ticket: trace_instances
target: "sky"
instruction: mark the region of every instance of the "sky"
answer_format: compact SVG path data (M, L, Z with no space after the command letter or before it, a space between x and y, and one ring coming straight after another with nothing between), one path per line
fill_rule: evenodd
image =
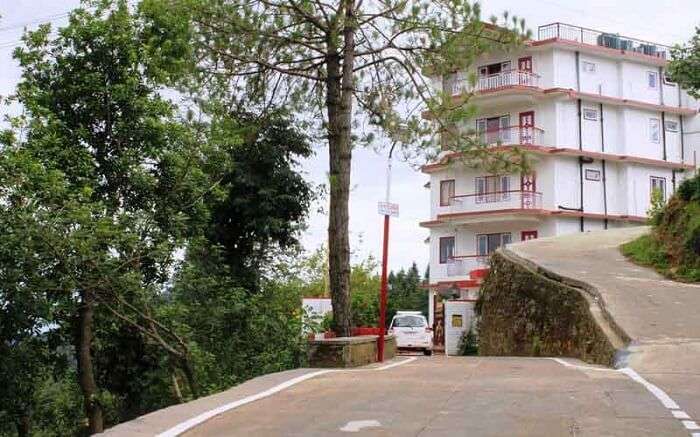
M700 2L696 0L531 0L485 0L481 2L483 16L500 15L505 10L525 19L527 26L536 34L538 26L554 22L561 22L670 45L689 40L696 26L700 26ZM400 216L391 221L389 256L389 268L396 270L409 267L414 260L423 272L428 262L427 230L419 227L418 223L429 218L429 191L423 187L429 178L415 168L415 163L394 160L392 180L392 201L400 205ZM356 262L370 255L380 259L382 244L382 220L377 211L377 202L384 199L386 178L386 156L369 149L359 148L353 151L352 182L350 213L351 249ZM52 20L56 26L67 23L64 14L79 5L79 0L0 0L0 95L6 95L12 92L19 78L19 71L11 55L12 48L18 41L25 23L34 28L38 22ZM301 241L306 249L313 250L323 245L327 237L327 216L323 212L327 208L325 199L313 208ZM328 168L328 149L317 143L315 156L301 163L301 170L306 178L316 184L326 183Z

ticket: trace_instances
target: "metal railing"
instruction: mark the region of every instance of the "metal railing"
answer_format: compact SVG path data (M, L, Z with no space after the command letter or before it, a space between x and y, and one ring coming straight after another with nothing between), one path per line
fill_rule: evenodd
M630 52L634 52L650 56L666 59L670 58L670 47L664 45L611 33L607 33L578 26L557 22L538 27L538 39L543 40L554 39L554 38L615 49Z
M532 145L536 144L540 145L544 144L544 130L538 127L530 126L509 126L496 129L491 129L478 133L480 143L491 145L496 145L500 144L507 145L511 144Z
M467 80L462 78L454 78L445 84L445 91L452 95L457 95L468 92L480 92L498 89L506 87L519 86L537 87L539 84L539 75L526 70L508 70L493 74L478 77L474 85L469 84Z
M448 205L441 207L446 213L479 212L518 209L538 209L542 208L542 193L533 191L515 190L510 190L506 191L497 191L454 196L449 199Z
M447 267L446 272L448 277L453 277L457 276L461 277L468 276L471 271L486 268L489 266L488 262L489 256L479 255L467 255L463 256L455 256L447 260Z

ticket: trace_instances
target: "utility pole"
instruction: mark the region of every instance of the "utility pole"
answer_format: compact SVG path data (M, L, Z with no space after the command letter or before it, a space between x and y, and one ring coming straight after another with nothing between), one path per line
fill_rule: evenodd
M385 201L379 203L379 213L384 216L382 266L382 270L380 294L379 325L379 335L377 347L378 355L377 360L382 363L384 359L384 353L386 322L387 293L388 281L388 249L390 216L398 217L398 205L390 203L391 176L392 166L392 155L397 141L393 141L388 157L386 192Z

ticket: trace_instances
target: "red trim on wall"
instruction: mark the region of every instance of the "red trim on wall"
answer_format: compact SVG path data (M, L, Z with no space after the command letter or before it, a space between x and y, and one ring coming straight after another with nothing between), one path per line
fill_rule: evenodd
M605 219L619 221L646 223L647 217L627 215L610 215L573 211L536 209L524 208L526 209L514 208L512 209L507 209L487 211L477 211L456 213L444 214L439 214L437 220L433 220L428 222L421 222L419 226L426 227L436 227L447 223L452 219L456 219L468 217L481 216L503 215L512 214L527 215L546 216L581 217L595 219Z
M604 159L610 161L628 162L647 165L664 168L694 170L694 165L648 158L589 151L562 147L558 148L549 146L535 145L501 145L503 146L493 147L492 150L497 151L504 151L511 150L515 148L526 151L538 154L558 155L575 157L582 156L600 160ZM422 172L429 173L443 169L448 165L450 160L459 158L462 152L455 152L447 155L440 160L440 162L424 165L421 169Z

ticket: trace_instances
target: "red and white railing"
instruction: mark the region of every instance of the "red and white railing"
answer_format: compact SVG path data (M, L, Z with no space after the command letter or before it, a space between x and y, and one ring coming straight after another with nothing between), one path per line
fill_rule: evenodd
M544 130L540 128L532 126L509 126L496 129L491 129L478 133L479 142L489 145L496 145L500 144L507 145L517 144L524 145L540 145L544 144Z
M506 87L517 86L524 86L535 87L539 86L539 75L525 70L507 70L497 73L484 76L479 76L473 86L466 80L457 76L445 83L445 91L452 95L458 95L467 92L482 92Z
M488 267L489 255L465 255L463 256L455 256L447 260L447 267L446 272L448 277L460 277L469 276L470 272L474 270L483 269Z
M538 209L542 208L542 193L533 191L517 190L510 190L506 191L500 191L470 194L466 195L458 195L450 198L448 205L442 207L444 212L451 213L474 212L480 212L515 209Z

